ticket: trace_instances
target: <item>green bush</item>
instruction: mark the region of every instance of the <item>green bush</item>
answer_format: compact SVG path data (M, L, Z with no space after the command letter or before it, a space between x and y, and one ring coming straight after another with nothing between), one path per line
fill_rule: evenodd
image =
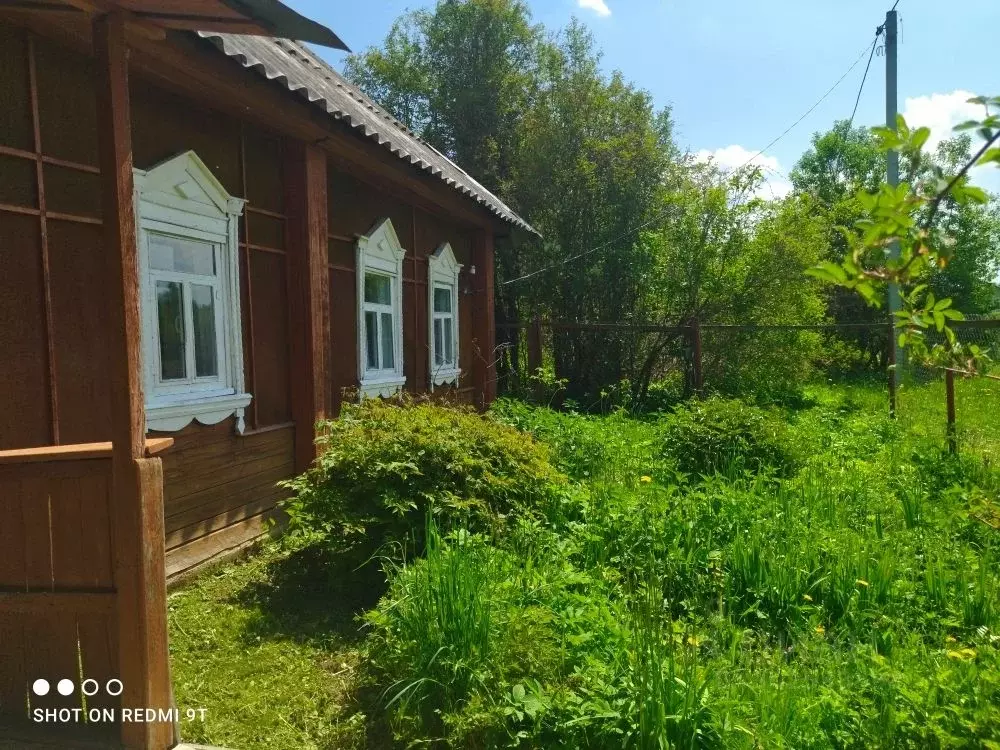
M740 401L713 397L703 401L690 401L677 407L673 413L663 418L661 425L663 453L675 460L680 471L693 475L740 472L746 470L757 472L771 469L783 474L792 468L795 463L782 424L763 409L747 405Z
M551 448L553 460L559 469L575 479L582 479L595 476L605 468L609 459L609 451L603 431L599 429L603 424L602 420L574 413L566 413L547 408L537 408L512 399L500 399L492 407L491 414L498 421L530 434Z
M339 549L362 540L373 544L407 541L423 528L424 516L430 511L446 528L459 521L471 529L494 528L513 512L555 512L567 479L550 464L548 448L523 433L466 409L411 402L393 403L368 398L361 403L345 406L339 419L322 424L319 456L311 470L283 484L295 493L283 506L290 518L291 531L313 533Z

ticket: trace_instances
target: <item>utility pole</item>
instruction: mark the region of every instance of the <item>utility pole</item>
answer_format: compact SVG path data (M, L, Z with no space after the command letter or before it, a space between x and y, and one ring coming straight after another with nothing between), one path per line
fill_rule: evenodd
M894 131L897 129L897 14L895 10L891 10L886 13L885 30L886 89L886 127ZM895 283L890 283L888 291L888 305L890 317L889 331L892 339L889 343L895 353L895 365L890 374L890 386L894 392L899 383L899 370L904 364L904 353L898 344L895 323L895 313L901 309L900 287ZM899 152L894 149L887 152L887 183L894 188L899 184ZM890 248L890 258L899 259L900 251L898 242L893 242Z

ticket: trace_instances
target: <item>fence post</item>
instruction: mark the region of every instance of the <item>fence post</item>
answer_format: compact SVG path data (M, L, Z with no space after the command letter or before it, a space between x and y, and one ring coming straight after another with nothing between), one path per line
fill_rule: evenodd
M693 316L690 321L690 331L692 352L693 368L693 384L696 395L701 398L703 394L702 344L701 331L698 316Z
M946 369L945 373L946 393L947 415L947 437L949 452L956 455L958 447L957 440L955 398L954 381L954 371L951 369Z
M894 325L890 322L887 326L887 359L888 365L887 369L889 394L889 414L891 419L895 419L897 411L897 373L895 372L896 362L896 347L894 339Z
M540 398L541 384L536 381L531 381L531 378L536 375L538 369L542 367L542 323L540 315L535 315L527 333L527 360L528 382L533 384L532 390L536 398Z

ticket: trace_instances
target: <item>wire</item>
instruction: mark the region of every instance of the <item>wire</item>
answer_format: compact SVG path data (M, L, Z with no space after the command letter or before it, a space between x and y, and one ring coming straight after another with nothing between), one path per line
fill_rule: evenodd
M878 40L885 28L884 24L878 27L876 31L875 38L872 43L871 50L869 57L852 112L850 117L848 129L852 127L853 123L859 104L873 57L876 49Z
M768 151L818 107L847 77L861 61L868 50L867 44L858 57L846 72L802 115L779 135L766 146L755 154L736 170L738 172L745 168L756 159ZM874 50L874 42L871 49Z
M518 277L502 282L501 286L505 286L523 281L545 272L595 253L657 222L671 212L672 207L659 213L650 219L638 225L627 230L620 235L598 246L571 256ZM775 145L817 108L847 77L857 66L870 48L867 44L848 69L811 107L766 146L752 156L733 172L734 175L742 171L755 160ZM871 47L874 51L874 42Z

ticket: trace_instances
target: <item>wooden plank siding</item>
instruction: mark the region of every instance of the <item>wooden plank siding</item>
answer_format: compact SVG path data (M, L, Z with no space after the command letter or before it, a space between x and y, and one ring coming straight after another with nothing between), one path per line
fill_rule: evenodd
M54 688L59 679L83 675L106 685L107 680L120 677L115 602L116 590L111 493L111 461L109 457L0 464L0 570L0 704L0 724L15 726L27 722L27 709L32 708L70 708L80 705L79 692L63 698ZM37 678L44 678L54 687L45 698L31 694L30 686ZM120 699L103 693L88 700L88 706L117 707ZM104 731L114 736L118 727L105 725Z
M194 565L238 546L247 539L240 535L228 546L218 547L218 537L208 543L203 540L222 530L270 513L276 501L288 494L276 487L276 482L294 475L294 425L290 423L234 438L235 427L231 419L210 427L191 426L174 434L175 446L163 455L165 486L165 525L168 577L182 573ZM259 518L252 530L258 535L262 530L259 525L265 518Z
M165 550L168 574L181 574L200 562L241 546L251 536L261 533L282 493L275 485L308 461L312 417L338 414L344 390L356 387L358 362L355 239L388 215L407 251L403 266L404 371L411 394L428 390L427 256L447 241L464 267L459 283L460 387L439 389L437 395L480 404L474 336L483 319L476 302L484 277L472 275L477 233L495 224L476 205L353 136L333 133L324 141L314 112L190 39L169 43L134 40L130 68L131 149L134 166L144 170L183 151L193 149L230 193L248 200L238 235L245 383L253 398L246 414L247 434L237 435L231 419L210 427L194 423L178 433L151 433L150 437L176 437L176 446L162 454ZM30 18L0 11L0 86L5 98L0 120L0 257L4 270L0 300L0 350L5 351L5 367L0 368L0 450L111 440L112 391L107 369L111 348L103 255L106 241L98 164L98 114L94 94L96 63L88 52L90 40L68 25L43 28ZM289 203L314 194L319 164L325 172L325 212ZM323 325L303 333L295 320L328 308ZM296 158L308 148L311 168L295 170ZM189 75L181 79L166 73L183 62ZM308 399L300 392L317 378ZM247 108L249 100L276 105Z
M346 391L357 386L358 374L356 255L356 238L366 233L382 218L389 217L407 253L403 260L403 357L407 391L414 394L427 392L429 379L427 257L445 242L450 242L457 260L464 266L459 279L459 363L462 373L458 389L439 388L439 396L451 395L465 401L472 402L472 324L473 304L471 294L472 232L458 224L441 219L361 181L331 164L328 168L330 308L333 393L335 411L339 409Z

